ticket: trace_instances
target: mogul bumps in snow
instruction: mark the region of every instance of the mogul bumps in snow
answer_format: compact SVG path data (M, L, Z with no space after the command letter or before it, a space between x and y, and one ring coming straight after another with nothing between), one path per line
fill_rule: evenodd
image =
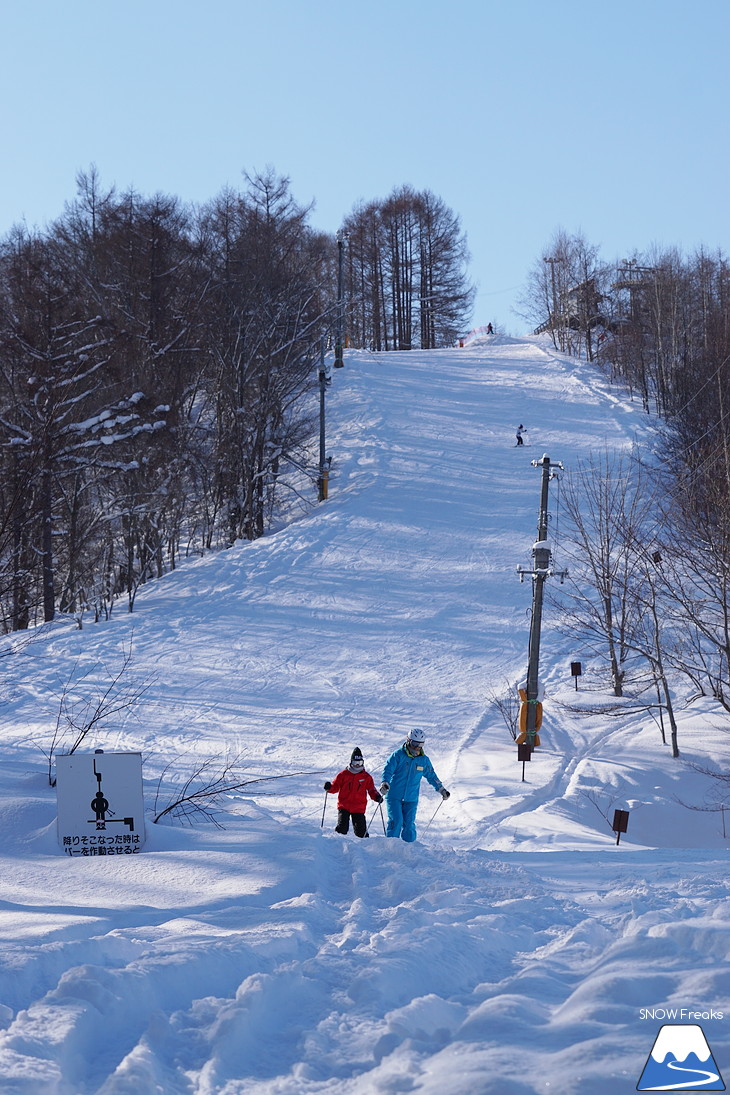
M357 837L369 837L365 814L368 794L375 802L382 803L384 797L376 790L372 775L365 771L363 756L359 748L355 747L352 753L349 765L338 774L333 781L324 783L324 789L329 793L338 793L338 820L335 831L343 835L348 833L351 818L354 832Z
M380 789L381 794L387 795L388 823L386 836L399 837L408 842L415 841L417 835L415 822L421 781L424 777L441 795L444 801L450 797L450 793L444 788L423 748L425 733L420 729L412 729L402 746L393 752L385 764Z

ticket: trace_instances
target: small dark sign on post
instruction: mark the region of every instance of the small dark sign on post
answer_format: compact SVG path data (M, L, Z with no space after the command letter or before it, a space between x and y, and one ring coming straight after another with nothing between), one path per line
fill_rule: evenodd
M614 812L614 816L612 825L612 829L617 835L616 844L619 844L621 834L627 832L629 816L629 811L617 809Z
M582 666L581 662L575 661L571 663L571 673L575 680L575 686L576 692L578 689L578 679L582 674Z
M525 763L531 761L532 747L529 743L518 744L518 762L521 762L523 766L522 771L522 781L525 782Z

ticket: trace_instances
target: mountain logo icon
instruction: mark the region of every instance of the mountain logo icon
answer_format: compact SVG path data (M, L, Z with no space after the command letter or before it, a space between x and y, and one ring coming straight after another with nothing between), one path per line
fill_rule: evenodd
M636 1089L640 1092L657 1091L673 1092L688 1091L726 1091L725 1086L702 1028L697 1025L667 1025L662 1026L656 1038Z

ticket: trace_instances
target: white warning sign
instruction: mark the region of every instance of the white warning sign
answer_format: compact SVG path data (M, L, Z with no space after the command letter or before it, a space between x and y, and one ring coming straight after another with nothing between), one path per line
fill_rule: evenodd
M61 849L69 856L100 856L136 854L144 844L144 810L141 753L104 753L99 751L93 754L77 754L57 756L56 762L58 821L58 838Z

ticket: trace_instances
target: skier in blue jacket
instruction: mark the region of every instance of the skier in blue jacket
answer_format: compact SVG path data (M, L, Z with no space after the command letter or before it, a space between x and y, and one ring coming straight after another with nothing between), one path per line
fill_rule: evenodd
M386 797L388 814L387 837L399 837L408 842L415 841L417 836L415 823L421 780L424 776L446 801L450 795L441 782L423 748L425 734L423 730L415 728L409 732L406 742L391 754L384 767L380 793Z

